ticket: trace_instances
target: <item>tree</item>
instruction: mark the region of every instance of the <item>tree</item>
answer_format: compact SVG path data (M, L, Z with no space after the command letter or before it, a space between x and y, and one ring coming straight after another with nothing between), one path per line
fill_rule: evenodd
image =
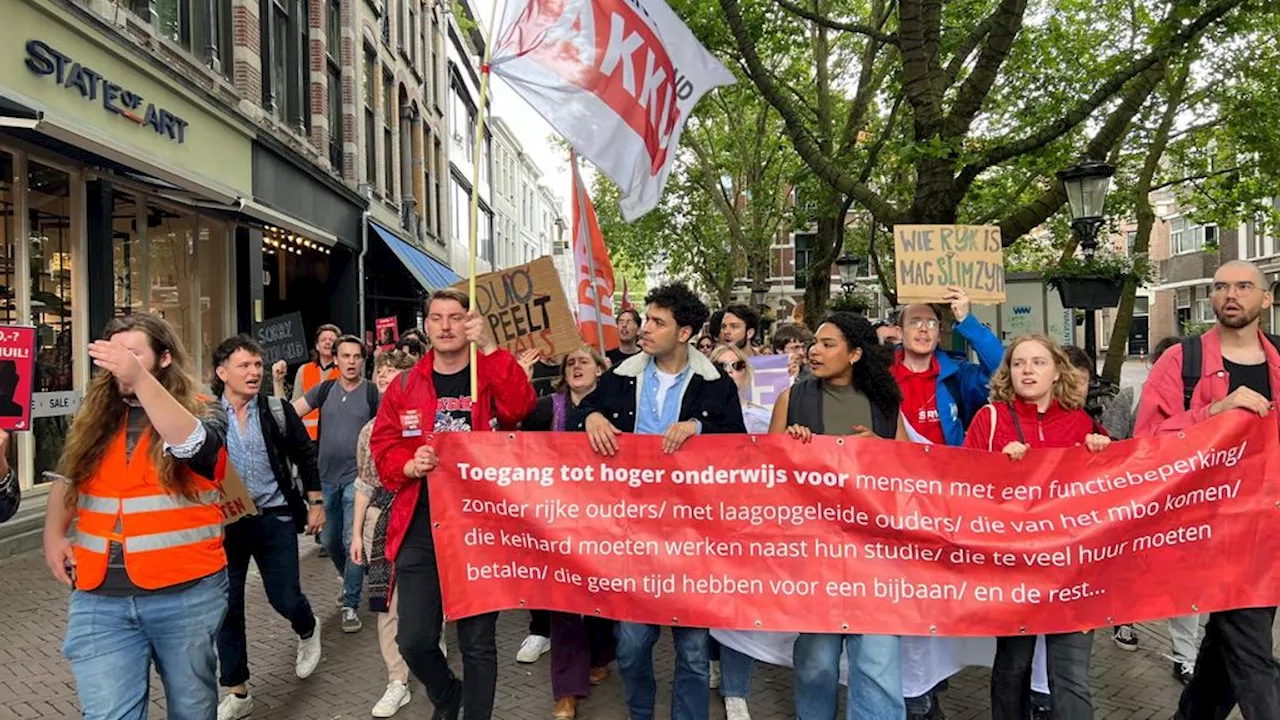
M1136 117L1165 76L1167 63L1206 31L1232 19L1243 0L1102 1L1044 0L1030 17L1026 0L718 0L745 74L780 115L797 153L828 192L818 202L842 231L843 215L830 210L855 203L878 224L979 222L999 224L1006 247L1049 219L1065 202L1065 190L1052 174L1080 156L1104 160L1117 151ZM824 277L839 251L836 227L828 228L810 269ZM827 282L810 283L805 314L822 312ZM779 58L808 62L808 81L799 83L775 68L791 66Z

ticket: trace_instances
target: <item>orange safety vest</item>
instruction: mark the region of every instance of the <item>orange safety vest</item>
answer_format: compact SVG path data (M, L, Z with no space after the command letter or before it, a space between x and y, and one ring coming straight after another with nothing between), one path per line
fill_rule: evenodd
M322 373L318 362L309 362L303 366L302 379L302 394L309 392L312 388L326 380L339 378L339 372L335 365L326 373ZM302 418L303 422L312 441L317 440L320 412L317 407Z
M123 546L126 571L131 581L142 589L155 590L206 577L226 566L219 501L223 498L218 482L195 475L197 500L169 494L161 485L149 458L150 432L143 433L130 460L126 450L126 427L120 428L97 469L81 489L77 497L76 531L73 542L76 565L76 588L89 591L101 585L107 571L109 543L116 542ZM226 449L220 454L215 475L221 478L225 469Z

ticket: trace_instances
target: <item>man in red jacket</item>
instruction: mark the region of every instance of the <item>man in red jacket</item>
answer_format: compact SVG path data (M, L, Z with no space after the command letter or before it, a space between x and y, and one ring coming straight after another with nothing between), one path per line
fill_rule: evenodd
M387 528L386 555L395 565L400 620L397 641L405 662L426 688L435 709L433 720L456 720L464 707L467 720L491 719L497 680L496 612L457 620L458 636L464 671L462 683L453 675L439 646L443 609L431 524L431 511L425 481L436 464L434 450L424 442L431 433L513 429L535 408L536 396L524 370L510 353L499 349L486 331L486 321L470 309L470 297L457 290L440 290L428 300L426 326L432 348L415 367L386 389L371 436L370 447L383 486L395 493ZM469 343L477 343L478 402L471 401Z
M1258 268L1245 261L1233 261L1223 264L1215 274L1210 298L1218 323L1198 339L1202 350L1199 378L1188 404L1184 391L1182 346L1175 346L1166 351L1152 369L1144 387L1135 424L1135 437L1175 433L1224 412L1245 412L1265 418L1280 401L1280 354L1260 329L1260 315L1274 301ZM1226 717L1237 703L1245 720L1280 720L1280 669L1273 654L1272 641L1276 607L1242 609L1210 614L1192 679L1182 694L1176 720L1213 720Z

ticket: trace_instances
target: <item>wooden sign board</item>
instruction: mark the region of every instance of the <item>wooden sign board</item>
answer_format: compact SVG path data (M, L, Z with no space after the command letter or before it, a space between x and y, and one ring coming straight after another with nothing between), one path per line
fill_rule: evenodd
M922 303L942 303L947 286L958 286L965 290L972 302L980 304L999 304L1005 300L1005 274L1000 229L995 226L938 225L898 225L894 227L896 283L899 304Z
M476 297L472 298L472 305L488 322L493 336L499 346L515 354L534 348L545 357L554 357L571 351L583 344L553 261L549 256L537 259L527 264L486 274L476 278ZM467 293L468 285L465 281L452 287Z

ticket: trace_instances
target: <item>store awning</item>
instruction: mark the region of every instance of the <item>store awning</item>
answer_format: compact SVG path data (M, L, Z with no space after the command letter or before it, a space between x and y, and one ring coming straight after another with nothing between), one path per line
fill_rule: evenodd
M447 266L424 252L401 240L390 231L376 223L371 222L370 226L386 245L398 258L424 289L431 290L447 288L463 280Z

